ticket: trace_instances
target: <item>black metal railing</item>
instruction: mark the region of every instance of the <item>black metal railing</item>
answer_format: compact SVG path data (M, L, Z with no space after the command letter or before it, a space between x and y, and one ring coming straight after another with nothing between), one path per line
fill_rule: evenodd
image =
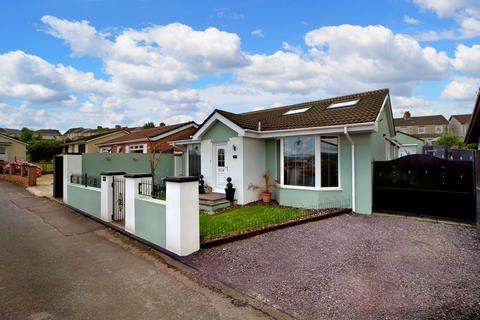
M100 188L101 182L101 180L99 176L89 176L86 174L72 174L70 178L70 182L73 184L77 184L82 185L86 187L93 187Z
M166 185L164 180L162 180L158 182L153 182L149 179L144 179L146 180L141 180L141 181L138 185L138 190L140 195L147 196L151 197L155 199L164 200L166 199Z

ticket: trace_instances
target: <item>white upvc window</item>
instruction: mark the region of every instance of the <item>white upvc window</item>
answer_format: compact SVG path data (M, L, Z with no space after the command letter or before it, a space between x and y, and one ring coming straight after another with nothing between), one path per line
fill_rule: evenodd
M438 133L443 133L444 129L442 125L436 125L435 128L435 132Z
M128 146L128 153L147 153L146 146L145 144L139 144L137 145L132 145Z
M340 140L339 136L325 136L304 136L288 137L280 139L280 171L280 185L285 188L323 190L336 190L340 189Z
M425 127L423 126L419 126L417 130L418 134L424 134L425 132Z
M100 153L111 153L112 150L111 147L104 147L100 148Z
M7 157L6 159L6 146L0 146L0 161L6 161Z

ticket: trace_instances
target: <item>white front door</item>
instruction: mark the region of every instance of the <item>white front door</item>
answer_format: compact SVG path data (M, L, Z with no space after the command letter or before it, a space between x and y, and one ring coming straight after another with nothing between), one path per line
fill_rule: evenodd
M228 168L226 165L226 144L216 144L214 150L214 161L215 189L223 190L225 188Z

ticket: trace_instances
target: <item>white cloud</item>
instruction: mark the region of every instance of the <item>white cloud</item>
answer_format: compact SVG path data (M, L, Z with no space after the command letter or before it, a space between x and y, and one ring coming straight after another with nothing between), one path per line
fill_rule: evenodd
M251 35L256 37L263 38L264 36L264 31L261 29L256 29L252 31L251 34Z
M429 31L420 33L415 35L414 38L419 41L431 41L446 40L450 40L457 39L458 37L454 30L444 30L440 31Z
M415 18L411 17L407 15L405 15L404 18L404 22L408 24L415 25L417 25L421 23L421 21Z
M457 46L455 53L455 59L453 60L453 64L457 70L461 71L467 75L471 75L480 77L480 45L474 45L470 47L461 44Z
M415 4L422 9L426 10L430 10L436 13L439 18L451 18L455 20L459 26L456 33L456 38L471 38L480 36L480 1L476 0L414 0Z
M464 77L457 77L447 85L441 93L441 97L448 100L467 101L473 101L475 98L480 86L480 78Z

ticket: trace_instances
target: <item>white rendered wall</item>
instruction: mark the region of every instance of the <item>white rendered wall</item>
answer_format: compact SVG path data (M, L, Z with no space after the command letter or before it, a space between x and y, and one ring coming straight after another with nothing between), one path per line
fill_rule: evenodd
M68 204L68 184L70 184L70 176L73 174L82 174L82 160L81 155L63 155L63 181L64 179L63 188L63 201Z
M263 179L262 177L266 170L265 165L265 140L261 139L243 138L243 144L244 148L243 153L244 154L243 161L243 202L240 204L244 204L259 200L262 189L254 190L249 190L248 188L250 184L254 184L263 187Z
M185 256L197 251L200 249L199 216L198 181L186 182L179 183L175 182L167 181L166 190L166 249L180 256Z
M244 146L243 141L245 140L241 137L233 137L229 139L226 148L226 166L229 166L225 177L231 177L234 188L236 188L235 194L235 198L238 204L244 204L244 194L242 191L244 187L243 171L244 169L243 165L244 153ZM236 150L232 149L235 145ZM224 189L220 191L225 193ZM225 180L225 185L227 183Z
M202 140L201 143L201 174L204 175L204 179L205 183L209 186L212 186L214 182L213 171L212 167L213 167L212 157L213 155L212 143L211 140Z

